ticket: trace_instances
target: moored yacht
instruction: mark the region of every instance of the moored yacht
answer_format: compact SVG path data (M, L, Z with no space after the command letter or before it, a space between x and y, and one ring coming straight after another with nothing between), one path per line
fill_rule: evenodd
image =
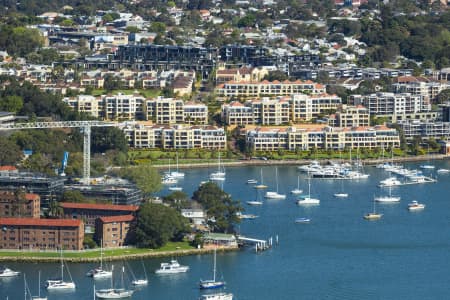
M232 300L233 298L233 294L229 293L216 293L212 294L204 294L200 296L198 300Z
M0 278L3 277L12 277L20 275L20 272L16 271L14 271L6 267L2 266L1 268L0 266Z
M399 202L401 198L402 197L396 196L387 195L385 196L378 196L374 198L376 202L391 203Z
M170 274L183 273L188 271L189 270L189 266L184 266L179 264L177 260L172 260L168 263L161 263L160 268L154 272L157 274Z
M380 182L379 186L381 187L396 186L403 184L395 177L390 177L381 181Z
M415 200L413 201L412 202L408 204L408 210L413 211L422 210L426 207L425 206L424 204L418 203L419 202Z

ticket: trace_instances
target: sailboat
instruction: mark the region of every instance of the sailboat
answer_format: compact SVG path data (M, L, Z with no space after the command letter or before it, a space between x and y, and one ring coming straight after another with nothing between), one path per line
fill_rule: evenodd
M38 276L38 296L34 296L33 295L32 300L47 300L47 297L41 297L40 290L41 289L40 286L40 279L41 271L39 271Z
M101 240L100 264L100 266L93 269L89 271L86 275L95 279L107 278L112 277L112 271L110 271L103 269L103 243Z
M137 286L147 285L148 284L148 280L146 271L145 266L142 260L141 262L143 267L144 273L144 279L137 279L132 271L131 267L130 270L132 274L134 279L132 281L132 285Z
M297 176L297 188L291 191L291 194L297 195L302 193L303 192L299 187L300 178L301 177Z
M247 201L246 203L249 205L254 205L254 206L258 205L262 205L263 203L260 199L260 194L258 190L256 190L256 196L255 200Z
M376 220L380 219L383 215L378 213L376 213L375 204L376 206L376 202L374 199L373 204L373 211L364 215L364 219L369 220Z
M223 281L216 281L216 249L214 249L214 256L213 275L213 279L209 280L200 280L200 284L199 285L200 289L215 289L224 287L226 283Z
M271 191L266 192L265 197L265 198L274 199L285 199L286 197L286 195L278 193L278 170L277 168L275 169L276 173L276 190L275 192Z
M97 298L102 299L122 299L131 297L134 291L132 290L126 290L125 288L115 289L114 286L113 281L113 277L111 277L111 287L110 289L106 289L98 290L95 294ZM124 286L123 276L124 272L124 267L122 267L122 286Z
M334 193L333 196L337 198L346 198L348 197L348 193L344 193L343 184L343 180L341 180L341 191L338 193Z
M161 183L165 185L176 184L178 182L176 178L171 175L171 161L169 157L169 170L166 172L165 173L162 179Z
M391 190L392 192L392 186L389 186L389 194L384 196L378 196L373 199L378 202L388 203L399 202L401 198L400 196L392 196Z
M262 167L260 171L260 175L261 181L260 179L260 184L253 186L257 189L263 189L267 188L267 185L264 185L263 182L263 176Z
M434 169L435 167L435 166L430 164L428 159L428 162L425 164L420 165L420 168L425 169ZM429 157L429 146L428 144L427 154Z
M170 176L174 178L184 178L185 174L184 173L179 171L178 156L178 152L176 152L176 171L173 171L169 173Z
M307 205L316 204L320 204L320 200L315 198L311 198L310 189L311 185L310 181L311 179L310 175L308 178L308 194L303 196L300 196L299 200L297 202L298 205Z
M47 290L66 290L73 289L77 288L71 277L71 275L68 269L69 268L67 268L70 279L70 281L64 281L64 262L62 256L62 248L61 250L61 278L59 279L50 279L46 281L46 286Z
M225 175L226 175L225 171L221 165L220 155L220 151L218 154L218 168L217 172L214 172L210 174L210 180L217 181L224 181L225 179Z
M221 293L205 294L202 295L197 299L202 300L231 300L233 299L233 295L232 293L228 293L220 292Z

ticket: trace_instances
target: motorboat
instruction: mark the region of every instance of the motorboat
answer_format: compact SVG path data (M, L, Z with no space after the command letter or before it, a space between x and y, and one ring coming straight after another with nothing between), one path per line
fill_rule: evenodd
M19 271L15 271L3 266L1 267L0 268L0 278L5 277L10 277L19 276L20 274L20 272Z
M346 198L348 197L348 193L336 193L332 195L335 197L338 198Z
M255 179L248 179L247 182L247 184L256 184L257 182L257 180Z
M261 201L253 200L255 201L247 201L246 203L249 205L256 206L261 205L264 203Z
M249 214L243 214L239 212L240 213L236 213L236 214L239 219L255 219L259 217L257 215Z
M170 274L183 273L188 271L189 270L189 266L184 266L179 264L177 260L172 260L168 263L161 263L160 268L154 272L157 274Z
M382 187L394 186L398 186L402 184L396 177L390 177L381 181L380 182L379 186Z
M422 210L426 207L425 206L424 204L418 203L419 202L415 200L413 201L412 202L408 204L408 210L413 211Z
M422 169L433 169L436 167L434 165L426 164L422 165L419 167Z
M182 191L182 187L177 186L174 186L167 188L171 191Z
M141 286L146 285L148 284L148 280L146 279L137 279L132 281L132 285L137 286Z
M212 294L204 294L199 297L198 300L232 300L233 298L233 294L229 293L216 293Z
M271 191L267 192L266 191L265 198L272 199L277 199L281 200L286 198L286 195L282 194L280 194L277 192L269 192Z
M399 202L401 198L402 197L396 196L387 195L385 196L379 196L374 198L376 202L390 203Z
M297 218L295 219L295 223L310 223L311 220L308 218L302 217Z
M133 290L117 289L103 289L96 291L96 293L95 294L97 298L102 299L119 299L130 298L134 292Z
M449 169L441 168L437 170L437 173L442 174L450 173L450 170Z

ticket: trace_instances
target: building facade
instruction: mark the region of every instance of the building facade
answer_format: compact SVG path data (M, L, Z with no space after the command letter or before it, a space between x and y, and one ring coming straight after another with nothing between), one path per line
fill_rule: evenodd
M400 139L397 131L384 126L336 128L328 126L308 124L310 125L292 127L260 127L246 131L246 140L249 146L255 151L268 151L287 150L291 151L300 150L323 149L338 150L342 150L346 148L361 148L371 149L375 148L400 147Z
M40 199L39 195L35 194L28 193L15 191L1 190L0 193L0 218L7 217L26 218L40 218Z
M84 230L83 222L79 220L53 219L17 218L0 218L0 225L2 229L0 232L0 249L18 249L41 250L54 250L58 249L75 250L83 250Z
M103 248L118 247L127 245L133 233L132 227L135 220L135 216L131 215L119 215L121 216L100 217L96 219L95 236L95 240L99 243L103 243Z

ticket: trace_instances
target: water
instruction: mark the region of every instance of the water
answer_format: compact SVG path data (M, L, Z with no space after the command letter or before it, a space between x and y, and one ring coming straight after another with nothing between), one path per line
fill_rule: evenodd
M260 179L260 167L253 167L227 168L227 178L222 187L234 198L242 201L247 213L259 215L258 219L242 221L238 228L241 233L251 237L267 239L279 235L279 244L267 251L255 255L253 248L235 252L217 253L217 264L218 276L227 282L227 290L235 295L236 299L447 299L450 294L448 287L449 278L450 242L448 231L450 202L447 192L450 175L440 175L437 183L405 186L393 188L391 194L402 196L401 202L396 204L378 204L376 210L384 214L381 220L372 222L363 220L363 215L371 211L373 196L389 192L377 187L378 182L388 176L387 172L371 167L365 169L370 175L369 179L358 181L311 180L311 194L321 199L320 207L298 207L289 191L297 187L297 169L293 166L278 166L279 180L279 191L288 195L287 200L265 200L261 207L246 206L245 201L254 200L256 193L246 182L250 178ZM132 298L137 300L150 299L197 299L200 294L198 280L212 278L213 255L178 257L179 263L191 266L186 274L158 276L153 273L166 258L150 259L144 261L149 278L149 285L138 289ZM43 288L40 294L47 294L49 299L63 299L68 300L93 299L93 280L84 275L95 264L69 264L69 270L77 285L76 292L47 293ZM9 267L25 272L32 295L38 295L38 271L42 270L41 280L56 276L59 270L58 264L32 264L6 263ZM179 183L190 196L202 180L206 180L215 167L185 170L186 178ZM24 299L23 276L9 280L0 280L0 299ZM264 181L270 188L275 188L275 167L263 167ZM405 208L412 199L427 204L424 211L411 213ZM128 262L136 274L143 275L143 269L140 261ZM116 287L121 287L120 262L116 262ZM311 224L294 224L296 217L311 217ZM349 192L349 199L334 198L332 194L341 191ZM111 286L109 280L96 281L96 288L105 288ZM307 182L305 176L301 175L300 188L307 192ZM450 162L436 162L436 167L450 168ZM408 168L416 168L420 164L407 164ZM125 282L130 282L130 276L125 276ZM435 176L436 171L427 171Z

